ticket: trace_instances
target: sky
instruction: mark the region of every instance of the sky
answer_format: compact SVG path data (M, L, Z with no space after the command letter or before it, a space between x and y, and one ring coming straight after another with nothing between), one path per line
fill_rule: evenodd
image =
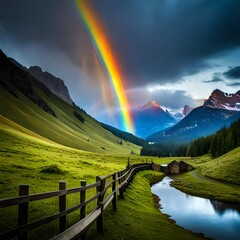
M225 92L236 93L240 88L240 1L235 0L95 0L79 0L87 2L97 18L101 30L111 47L112 53L121 72L121 78L128 101L132 109L138 108L153 100L157 101L164 108L174 112L180 111L184 105L199 106L211 93L214 89L218 88ZM75 103L99 120L117 127L122 128L117 114L121 109L113 86L98 54L80 11L75 0L43 0L39 1L25 0L1 0L0 17L0 47L8 56L12 57L27 67L36 65L58 77L64 80Z

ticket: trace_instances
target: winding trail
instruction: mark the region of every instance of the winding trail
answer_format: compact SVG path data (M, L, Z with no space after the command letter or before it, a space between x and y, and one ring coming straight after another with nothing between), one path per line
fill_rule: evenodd
M194 170L196 171L191 171L190 174L194 177L199 180L206 181L206 182L219 183L219 181L209 178L205 176L204 177L201 173L200 174L198 170Z

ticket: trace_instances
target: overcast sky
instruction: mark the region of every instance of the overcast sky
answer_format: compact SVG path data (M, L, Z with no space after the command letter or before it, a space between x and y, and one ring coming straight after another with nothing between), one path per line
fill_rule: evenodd
M196 106L216 88L229 92L235 92L240 89L240 1L234 0L88 0L104 26L106 33L121 66L127 87L126 92L132 107L141 106L150 101L155 100L164 107L176 111L186 104ZM118 107L117 101L112 101L111 109L104 104L104 91L101 91L101 79L106 77L97 59L88 34L83 24L74 0L43 0L39 1L25 0L1 0L0 15L0 48L7 54L26 66L36 65L64 80L74 101L92 115L98 119L117 126L118 120L110 117L110 110L115 111Z

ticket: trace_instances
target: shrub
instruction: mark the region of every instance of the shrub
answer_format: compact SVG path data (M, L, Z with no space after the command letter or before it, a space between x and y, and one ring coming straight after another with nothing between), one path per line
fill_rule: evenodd
M55 174L64 175L65 173L66 172L62 170L56 165L49 165L51 166L47 166L43 168L40 172L42 173L46 173Z

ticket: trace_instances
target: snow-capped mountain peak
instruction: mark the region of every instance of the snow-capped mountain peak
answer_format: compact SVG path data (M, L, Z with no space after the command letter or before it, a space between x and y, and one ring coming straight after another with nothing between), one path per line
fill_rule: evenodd
M217 89L213 91L209 98L205 101L203 106L205 106L215 108L230 110L236 111L240 111L240 98L239 91L234 94L235 93L226 93L218 89Z
M148 109L156 109L164 111L157 102L153 100L153 101L150 102L146 104L141 108L145 110Z

